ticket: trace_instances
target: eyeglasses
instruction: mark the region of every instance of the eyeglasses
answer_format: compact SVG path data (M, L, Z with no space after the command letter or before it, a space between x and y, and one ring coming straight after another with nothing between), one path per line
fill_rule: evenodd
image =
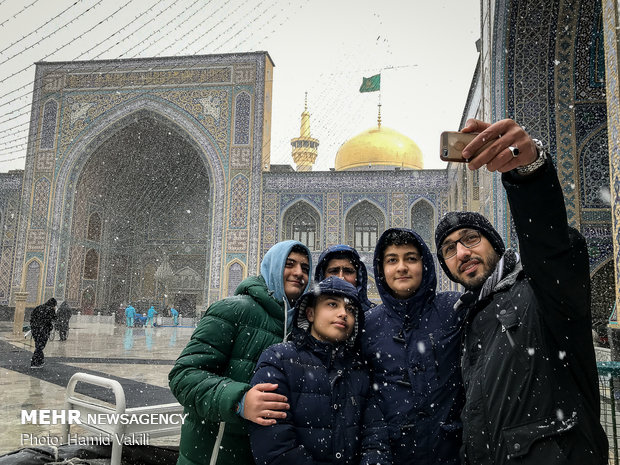
M457 244L460 243L465 247L469 249L477 245L481 242L481 234L477 231L468 231L458 240L445 243L440 247L440 251L441 255L445 260L451 258L456 255L457 251Z

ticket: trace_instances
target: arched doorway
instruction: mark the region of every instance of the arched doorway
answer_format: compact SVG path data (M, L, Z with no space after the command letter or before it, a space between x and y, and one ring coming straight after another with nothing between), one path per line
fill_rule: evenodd
M151 112L144 111L129 116L114 125L118 129L92 151L76 181L71 226L66 294L69 301L77 304L85 289L90 289L95 297L94 307L100 310L117 309L119 304L131 302L141 305L159 305L165 301L164 293L175 294L175 272L189 268L199 277L192 282L193 288L182 291L194 293L198 304L206 301L205 270L210 247L211 185L208 171L197 147L179 127ZM167 282L153 282L153 271L166 256L173 274L163 277ZM84 263L86 253L98 255L98 273L77 264ZM92 217L98 220L98 234L93 234Z

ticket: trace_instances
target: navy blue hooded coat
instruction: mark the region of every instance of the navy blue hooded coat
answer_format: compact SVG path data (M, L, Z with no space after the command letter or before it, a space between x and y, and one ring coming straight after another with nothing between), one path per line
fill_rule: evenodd
M460 369L460 353L461 331L464 314L456 312L453 307L460 294L455 292L436 293L436 275L433 257L425 243L415 232L405 229L388 229L380 238L375 249L374 266L377 287L383 303L366 313L362 342L364 356L371 368L374 382L378 387L378 402L388 425L393 463L418 465L435 464L458 464L462 432L460 415L464 402L464 392ZM396 231L409 236L421 253L423 266L422 281L417 291L408 299L397 299L391 294L383 277L382 255L386 246L386 234Z
M325 273L328 261L336 256L341 254L345 254L351 258L357 270L357 292L364 312L375 306L367 297L367 283L368 279L366 266L361 260L357 250L347 245L340 244L332 246L323 251L319 257L314 276L314 282L319 282L325 279Z
M295 308L292 333L289 341L271 346L260 357L251 384L268 383L278 383L277 392L286 396L290 405L286 419L277 421L276 425L262 426L250 423L250 440L253 454L257 465L276 465L285 464L306 465L333 464L346 465L373 464L390 464L387 433L380 412L370 398L372 391L369 374L361 359L358 324L363 324L363 312L359 310L359 303L355 287L338 277L330 277L318 284L299 299ZM328 294L348 297L358 309L355 328L348 340L334 344L320 341L311 336L305 310L315 296Z

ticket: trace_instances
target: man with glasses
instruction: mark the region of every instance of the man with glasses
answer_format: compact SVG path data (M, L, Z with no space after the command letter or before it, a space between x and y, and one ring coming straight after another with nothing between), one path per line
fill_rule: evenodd
M500 171L518 236L520 253L505 248L503 240L487 219L475 212L449 212L439 223L435 236L439 262L450 279L463 285L467 291L455 306L456 310L467 309L464 327L462 369L467 401L462 413L463 427L463 454L465 464L606 464L608 456L607 440L599 420L599 398L597 374L591 331L589 262L586 243L582 235L568 224L562 192L553 164L544 151L540 142L533 139L512 120L504 120L491 125L470 119L463 132L481 133L462 151L471 169L478 169L485 164L490 171Z

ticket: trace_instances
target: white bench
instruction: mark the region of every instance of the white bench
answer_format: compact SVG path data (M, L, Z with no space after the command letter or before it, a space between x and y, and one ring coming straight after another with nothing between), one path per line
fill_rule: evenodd
M80 414L80 426L96 434L92 436L106 437L112 444L111 465L120 465L121 459L123 442L118 439L125 437L138 436L150 438L181 434L181 417L176 417L179 421L175 424L161 424L148 422L130 423L124 424L120 421L110 423L88 422L89 414L98 418L98 414L110 415L121 414L126 418L142 415L161 414L166 415L175 414L179 415L183 414L183 407L178 403L155 405L133 408L126 408L126 403L124 391L120 383L115 380L83 373L75 373L69 381L65 394L66 410L78 410ZM78 382L87 383L112 389L115 397L114 407L111 407L102 401L91 397L87 399L76 397L75 388ZM70 422L66 421L63 427L62 436L70 443Z

